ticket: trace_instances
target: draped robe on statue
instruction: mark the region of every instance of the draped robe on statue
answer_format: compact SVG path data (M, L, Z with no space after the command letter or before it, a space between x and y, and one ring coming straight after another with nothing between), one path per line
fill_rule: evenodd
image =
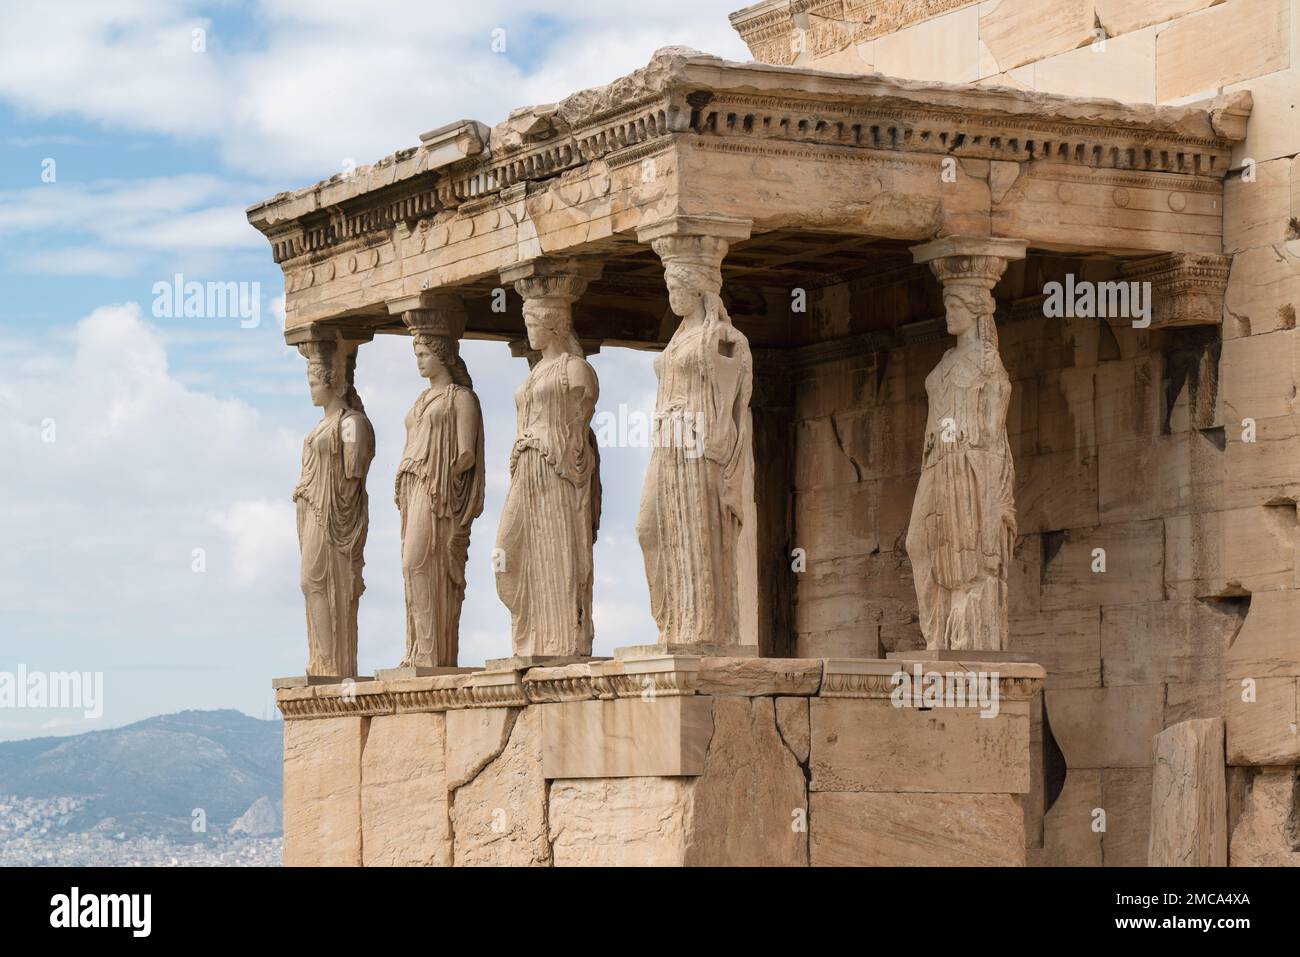
M567 353L538 362L516 394L517 434L510 461L511 480L500 522L497 543L497 591L511 613L513 653L521 656L590 655L593 639L591 615L593 578L592 551L600 515L599 455L588 417L596 396L584 396L584 389L571 385L571 374L578 364L586 367L593 383L596 375L584 359Z
M995 348L983 342L977 350L950 349L925 381L929 407L922 471L907 536L907 550L913 567L922 629L930 649L1003 650L1007 628L1007 575L1015 539L1014 470L1005 425L1011 386Z
M306 602L309 651L308 675L351 676L356 675L358 602L365 586L362 575L364 547L368 528L368 502L364 480L374 452L374 433L367 417L361 411L346 409L325 416L304 441L301 478L292 495L297 507L297 527L301 552L301 585Z
M654 364L658 379L654 444L638 517L637 532L646 567L653 616L659 630L661 643L698 643L735 644L740 640L737 594L737 549L743 517L742 490L745 457L750 454L749 400L752 387L752 360L746 337L723 319L680 326Z
M484 497L483 438L481 411L473 390L453 384L423 391L406 418L406 443L396 479L396 495L401 516L402 556L407 614L407 644L402 666L436 667L457 665L459 620L465 591L465 574L472 521L482 512ZM475 437L460 436L460 411L467 406L478 425ZM455 473L452 466L466 453L474 457L470 468Z

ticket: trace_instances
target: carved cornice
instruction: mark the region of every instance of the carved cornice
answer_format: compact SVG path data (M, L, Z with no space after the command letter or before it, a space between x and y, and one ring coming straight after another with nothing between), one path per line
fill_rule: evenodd
M996 672L998 676L998 699L1004 701L1028 701L1041 691L1046 673L1040 665L1015 662L1000 663L988 662L927 661L917 662L903 660L827 659L824 666L820 696L842 698L889 699L896 688L894 675L901 671L911 675L914 667L919 664L923 673L947 674L973 672L989 675Z
M402 679L390 682L370 681L346 685L327 685L278 691L277 704L285 720L440 711L492 707L520 707L535 703L622 698L648 698L695 694L700 661L696 656L667 655L641 659L602 661L558 667L477 672L473 674Z
M494 129L490 147L471 154L467 145L449 151L448 143L473 142L468 133L440 137L375 164L252 207L248 218L270 240L276 262L295 265L292 291L332 277L333 253L354 251L342 268L352 270L377 266L375 244L399 235L417 237L422 252L474 234L469 212L505 215L530 187L552 193L561 175L601 160L621 165L678 143L730 151L789 152L828 159L888 153L901 162L918 163L930 156L997 159L1076 169L1086 178L1106 172L1163 173L1179 177L1190 191L1214 187L1227 171L1235 123L1212 125L1209 113L1186 108L1134 107L1041 94L900 80L872 75L852 79L757 64L734 64L678 47L660 51L645 67L604 87L577 93L550 110L535 109L504 133ZM608 188L608 170L601 166L591 173ZM420 227L437 216L433 231ZM1245 108L1234 101L1233 118Z
M638 698L643 700L697 694L704 658L691 655L658 655L642 658L602 660L555 667L479 672L468 674L297 688L277 691L277 704L286 721L349 716L359 717L491 707L514 707L570 701ZM826 697L888 698L892 689L891 676L901 668L911 669L913 663L872 659L826 659L819 694ZM925 671L950 672L966 670L998 671L1001 700L1026 700L1041 690L1044 672L1038 665L1017 663L922 662ZM746 694L744 687L728 684L738 694ZM726 659L716 659L714 667L725 666ZM766 692L757 685L752 693L757 696Z
M1203 325L1218 325L1222 324L1223 304L1233 257L1225 255L1189 253L1174 253L1122 264L1119 273L1124 280L1151 283L1151 328Z

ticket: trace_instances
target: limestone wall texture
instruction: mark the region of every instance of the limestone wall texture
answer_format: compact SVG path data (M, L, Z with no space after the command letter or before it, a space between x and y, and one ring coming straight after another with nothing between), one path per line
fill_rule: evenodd
M1300 864L1297 766L1300 762L1300 610L1296 558L1300 457L1296 316L1300 284L1300 0L987 0L983 2L837 2L762 4L732 17L759 59L844 72L864 72L1166 104L1189 104L1235 90L1250 90L1255 105L1224 196L1224 253L1234 255L1221 328L1144 331L1100 321L1045 319L1033 300L1048 279L1105 268L1082 260L1042 257L1014 266L999 288L1001 352L1015 388L1008 426L1016 459L1019 532L1010 644L1048 669L1044 707L1066 771L1047 766L1044 793L1031 795L1027 816L1048 807L1040 831L1030 826L1029 862L1080 865L1144 865L1150 838L1155 735L1185 720L1222 718L1226 729L1229 862ZM856 357L830 358L805 370L796 390L795 543L809 550L809 572L798 577L795 625L801 654L873 655L919 645L911 571L902 545L917 477L925 411L923 380L948 344L944 336L918 340ZM850 334L873 313L940 315L918 292L873 281L822 290L816 319L838 335ZM1105 572L1094 570L1096 549L1105 549Z
M820 866L889 864L1018 865L1025 863L1023 800L1030 787L1030 707L1042 684L1037 665L980 665L1001 673L997 715L984 717L978 708L898 708L889 698L897 661L696 658L680 657L290 689L277 693L285 722L285 864L292 866L543 866L674 865Z

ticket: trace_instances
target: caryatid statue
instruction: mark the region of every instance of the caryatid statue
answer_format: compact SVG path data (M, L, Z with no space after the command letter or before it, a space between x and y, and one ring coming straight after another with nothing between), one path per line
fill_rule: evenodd
M1007 582L1017 525L1014 503L1014 468L1005 425L1012 387L1000 357L992 291L1010 259L1024 258L1025 242L1000 239L953 237L914 248L916 262L928 262L942 284L947 330L958 339L926 378L928 411L921 473L905 544L913 568L921 628L929 650L1006 651L1008 633Z
M309 650L308 676L349 677L357 674L357 621L359 600L364 588L362 569L368 523L367 472L374 454L374 433L353 383L357 343L337 337L310 339L297 346L308 362L308 379L313 403L324 410L324 416L304 441L301 478L293 493L301 555L301 585L305 600Z
M482 413L467 369L457 346L466 321L463 306L456 297L435 294L400 315L411 332L418 371L429 383L406 416L406 440L395 483L395 500L401 516L401 553L407 617L406 651L400 667L418 669L457 666L460 614L465 592L465 571L472 523L483 510L485 478Z
M658 382L651 458L643 491L637 525L660 644L737 646L740 642L738 545L744 516L745 461L752 457L750 403L754 375L748 340L732 323L721 297L721 264L731 238L749 236L749 222L679 219L638 233L643 242L648 239L663 262L670 307L681 322L654 364Z
M502 272L503 281L512 281L521 297L529 347L540 355L516 394L517 432L509 463L510 484L501 518L493 557L498 595L511 613L513 655L523 657L590 657L594 635L592 619L593 548L600 517L599 455L591 422L599 392L597 377L574 333L571 308L599 269L579 262L542 260L525 263Z

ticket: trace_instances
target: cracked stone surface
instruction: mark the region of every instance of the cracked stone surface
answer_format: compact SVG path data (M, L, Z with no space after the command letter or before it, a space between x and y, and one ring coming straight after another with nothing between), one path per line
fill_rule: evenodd
M505 749L469 782L454 792L451 816L454 837L454 862L456 866L545 866L552 863L547 822L547 784L542 774L540 729L541 717L539 708L526 708L515 722Z

